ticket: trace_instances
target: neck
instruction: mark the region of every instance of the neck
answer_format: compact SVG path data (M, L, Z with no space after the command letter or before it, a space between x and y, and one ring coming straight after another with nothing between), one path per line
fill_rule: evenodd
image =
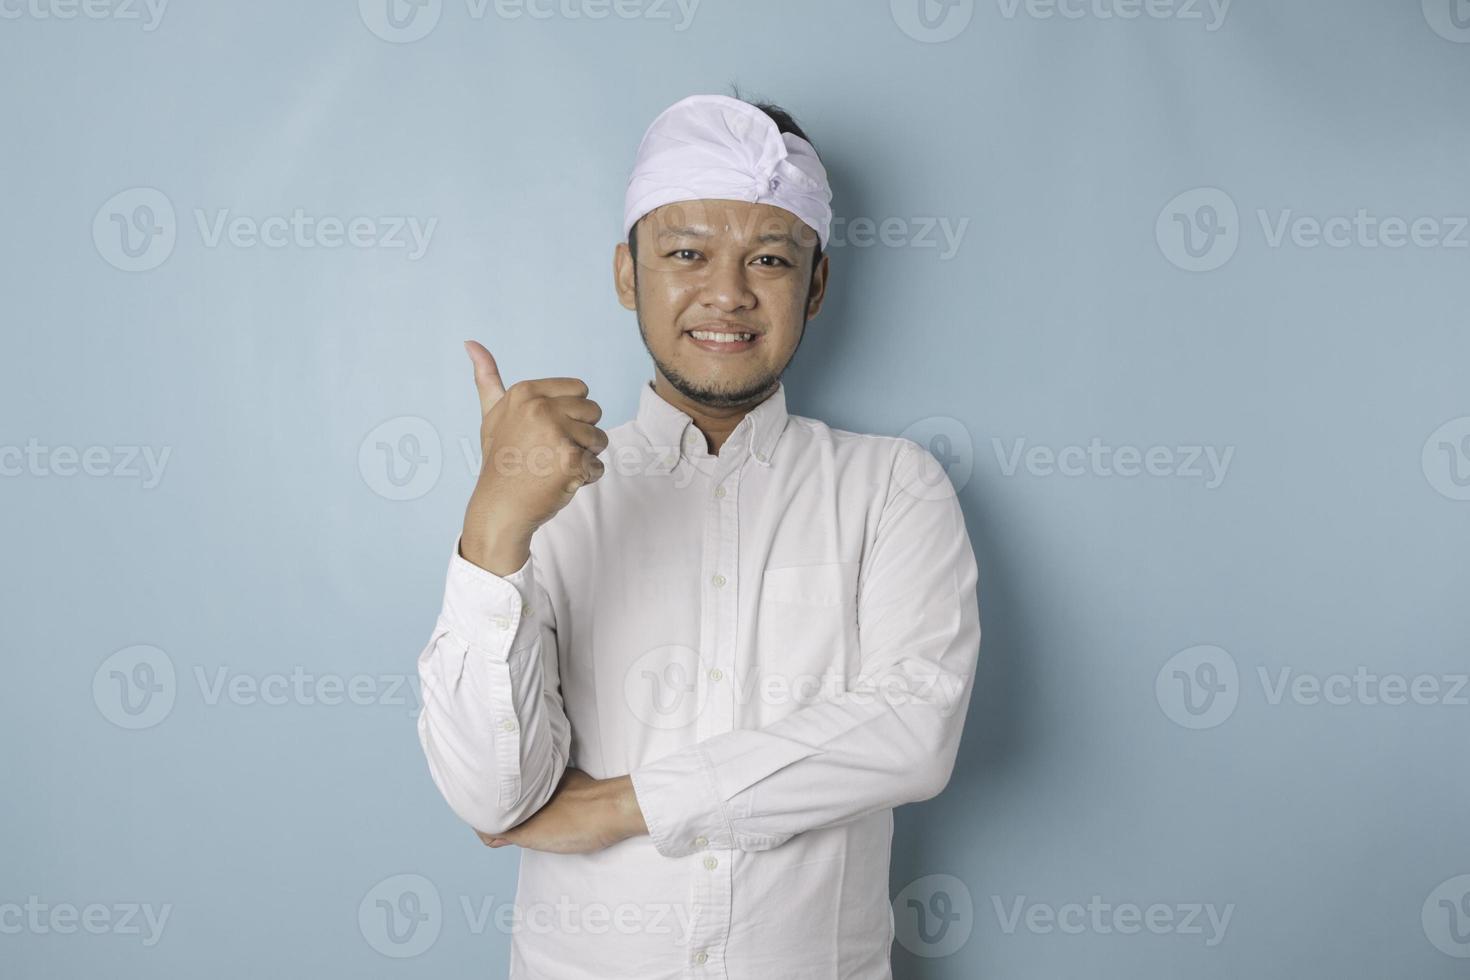
M724 443L746 414L763 401L775 390L774 386L742 405L726 407L712 407L690 399L674 388L661 371L655 369L654 390L665 401L691 417L695 425L705 437L710 454L718 455Z

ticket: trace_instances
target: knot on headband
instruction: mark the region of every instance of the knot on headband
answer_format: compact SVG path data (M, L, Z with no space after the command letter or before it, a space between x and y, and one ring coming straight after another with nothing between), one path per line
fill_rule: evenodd
M790 133L781 133L775 122L760 109L744 101L720 95L693 95L673 104L651 123L639 147L625 195L624 237L642 216L666 204L695 199L725 199L770 204L789 211L815 230L824 249L829 239L831 222L831 194L826 172L810 142Z

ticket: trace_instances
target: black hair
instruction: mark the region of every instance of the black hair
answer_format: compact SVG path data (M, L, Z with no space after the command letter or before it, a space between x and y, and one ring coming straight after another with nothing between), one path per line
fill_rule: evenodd
M780 133L790 133L810 143L811 140L789 112L779 105L765 102L753 102L741 96L736 85L731 85L733 97L752 105L764 112L777 126ZM628 246L635 265L635 277L636 273L637 252L636 233L641 218L629 229ZM814 278L823 253L822 244L819 238L815 245L812 270ZM816 150L814 142L812 150Z

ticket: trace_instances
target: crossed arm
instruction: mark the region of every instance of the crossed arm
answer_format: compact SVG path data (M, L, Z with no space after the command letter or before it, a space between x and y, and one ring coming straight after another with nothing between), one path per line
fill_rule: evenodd
M588 851L648 832L660 854L674 858L708 846L756 851L775 847L802 832L851 822L876 811L930 798L945 787L953 770L980 644L976 565L958 500L932 483L940 465L925 449L904 440L873 542L864 558L858 600L862 671L846 690L821 698L761 729L739 729L713 736L615 778L599 780L568 766L570 729L562 704L550 602L535 580L533 561L504 579L452 558L443 613L418 663L425 697L418 730L434 781L454 811L492 846L512 843L543 850ZM764 661L780 662L779 651L762 651Z

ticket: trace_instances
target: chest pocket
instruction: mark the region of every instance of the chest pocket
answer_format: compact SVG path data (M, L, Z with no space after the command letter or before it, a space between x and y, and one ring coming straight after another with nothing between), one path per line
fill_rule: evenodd
M764 693L759 697L765 722L771 721L845 686L846 680L856 674L859 666L856 621L857 561L771 567L764 572L758 602L756 669Z

